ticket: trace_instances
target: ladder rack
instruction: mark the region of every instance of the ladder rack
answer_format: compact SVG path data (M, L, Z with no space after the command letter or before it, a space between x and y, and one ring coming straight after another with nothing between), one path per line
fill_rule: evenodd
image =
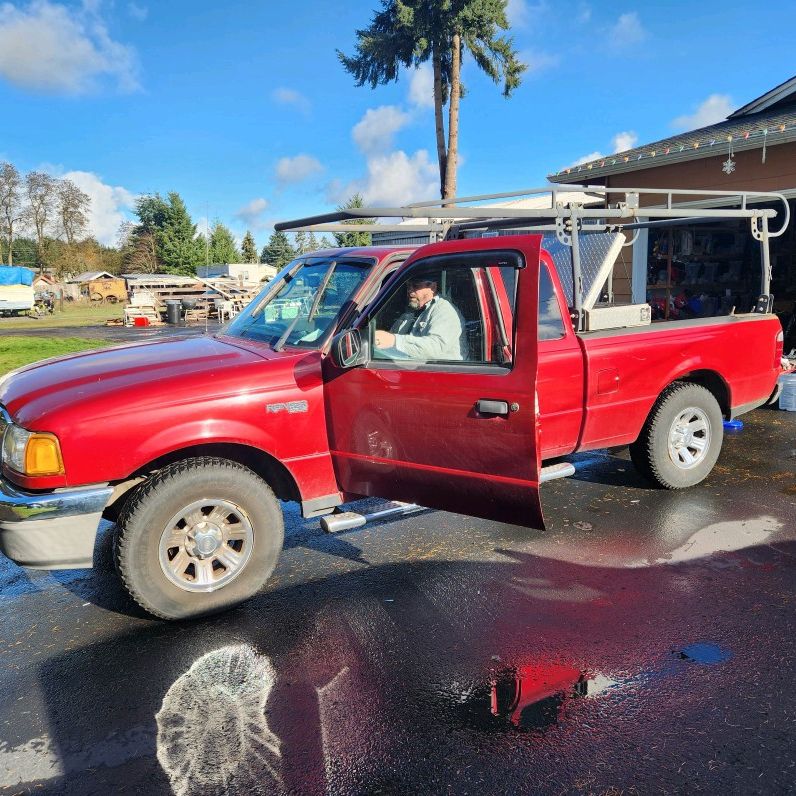
M776 192L726 191L694 189L662 189L567 185L563 187L530 188L518 191L419 202L400 207L368 207L341 209L328 213L277 223L274 228L279 231L348 232L377 232L428 233L430 241L458 239L475 230L519 229L529 232L554 232L559 242L570 248L573 285L573 318L578 329L582 329L584 305L580 235L632 231L633 235L626 245L634 243L640 229L714 222L720 220L748 219L752 235L761 245L761 297L766 300L757 306L770 309L771 262L769 248L770 239L781 236L790 222L790 208L785 195ZM769 220L779 217L777 209L754 206L762 203L781 203L783 221L775 231L769 230ZM356 224L357 219L417 219L417 223L387 224ZM519 200L534 197L535 207L500 206L500 200ZM573 192L587 194L586 200L572 201ZM611 270L614 263L608 263L605 270Z

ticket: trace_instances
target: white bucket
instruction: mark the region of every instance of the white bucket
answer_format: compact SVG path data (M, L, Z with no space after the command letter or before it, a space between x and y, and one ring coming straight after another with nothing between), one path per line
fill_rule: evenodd
M779 380L782 385L782 391L779 400L779 407L784 410L791 411L796 411L796 373L792 373L782 375Z

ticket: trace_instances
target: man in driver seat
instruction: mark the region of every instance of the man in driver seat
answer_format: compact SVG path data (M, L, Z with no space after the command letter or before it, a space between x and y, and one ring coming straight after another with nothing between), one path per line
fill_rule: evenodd
M464 361L467 357L467 347L462 316L453 304L438 294L438 283L432 279L421 278L407 282L408 308L396 321L389 331L376 330L374 340L376 348L391 358L406 358L425 361Z

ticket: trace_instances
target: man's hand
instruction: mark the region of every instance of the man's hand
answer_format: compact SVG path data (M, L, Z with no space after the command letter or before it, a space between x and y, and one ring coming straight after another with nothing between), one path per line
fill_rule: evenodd
M390 348L395 346L395 335L389 332L381 330L377 330L375 333L374 340L376 347L381 348Z

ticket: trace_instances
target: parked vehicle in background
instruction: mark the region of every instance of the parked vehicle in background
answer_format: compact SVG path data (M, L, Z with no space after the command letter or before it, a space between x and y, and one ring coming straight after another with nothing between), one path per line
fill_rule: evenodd
M365 496L382 497L537 528L545 527L539 495L541 483L575 471L561 456L608 446L629 445L634 463L651 481L671 490L692 486L707 477L720 454L724 420L766 403L775 388L782 354L782 329L771 308L766 271L758 304L749 313L651 324L649 305L612 306L599 303L612 261L580 264L580 234L607 232L607 254L622 246L611 217L635 219L638 199L593 211L554 201L546 212L572 252L570 268L553 259L538 234L463 239L459 233L496 225L484 213L447 231L452 239L419 248L331 249L299 257L285 268L246 309L213 336L156 342L77 355L23 369L0 380L0 427L4 436L0 486L0 550L21 565L47 569L91 566L100 517L117 519L116 562L125 587L144 609L163 618L178 619L222 610L251 596L269 579L284 541L280 501L297 501L305 517L328 515L345 502ZM429 318L437 299L455 307L456 358L413 357L376 345L377 332L403 327L419 284L436 294L410 321L413 335L437 334ZM721 211L748 219L759 229L766 263L770 210L749 210L744 196L742 210ZM644 216L677 217L698 211L672 207L671 194L663 210L644 208ZM369 216L412 215L417 208L364 210ZM589 231L580 222L592 212L600 219ZM433 213L463 213L464 208L434 209Z
M30 269L22 267L6 266L0 266L0 315L8 316L22 314L30 311L34 304L34 290L32 286L34 272Z

